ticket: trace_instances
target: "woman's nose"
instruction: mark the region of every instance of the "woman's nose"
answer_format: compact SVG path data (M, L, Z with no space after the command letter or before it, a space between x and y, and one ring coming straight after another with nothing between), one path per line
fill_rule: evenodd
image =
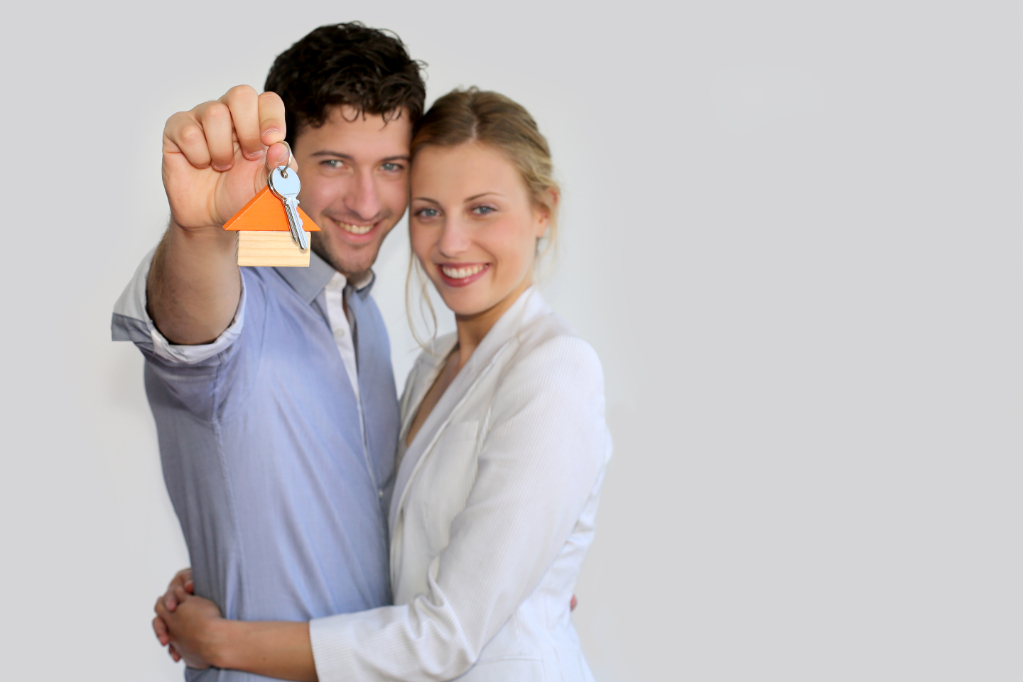
M445 220L441 232L438 244L438 249L444 258L456 258L467 250L470 243L465 225L457 218Z

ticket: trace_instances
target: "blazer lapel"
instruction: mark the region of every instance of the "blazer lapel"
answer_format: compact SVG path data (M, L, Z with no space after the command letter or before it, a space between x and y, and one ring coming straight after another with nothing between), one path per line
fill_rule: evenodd
M399 446L406 441L409 428L426 394L432 386L457 340L456 336L452 333L436 340L428 352L424 352L419 358L409 379L410 384L400 407L401 415L401 426L399 432ZM407 449L399 463L388 516L393 516L396 502L406 484L419 451L421 440L418 436ZM425 423L420 429L420 433L427 427Z
M400 463L389 512L389 524L392 538L399 511L403 504L410 483L454 414L471 395L474 387L511 345L526 319L548 310L534 288L525 291L515 303L491 329L440 399L417 433ZM402 406L402 426L400 438L405 439L410 425L421 403L455 344L457 338L454 334L438 339L428 362L416 367L415 386L409 394L408 404Z
M414 438L401 463L389 515L391 532L393 533L398 512L401 508L410 484L428 455L432 452L433 446L449 423L455 412L466 402L479 380L485 375L502 351L512 344L513 339L506 339L504 343L498 348L486 366L475 366L470 371L470 363L466 364L438 402ZM431 380L426 388L433 384Z

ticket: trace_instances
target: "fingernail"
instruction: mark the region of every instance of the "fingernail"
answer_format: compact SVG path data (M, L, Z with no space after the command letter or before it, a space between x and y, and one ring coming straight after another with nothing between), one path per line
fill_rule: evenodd
M222 166L218 166L214 164L212 164L212 168L216 171L221 172L228 170L232 167L232 164L230 164Z
M262 132L262 136L265 136L270 133L275 132L280 132L279 128L273 127L269 128L268 128Z
M256 160L260 158L265 152L265 150L261 150L257 151L251 152L244 155L250 160Z

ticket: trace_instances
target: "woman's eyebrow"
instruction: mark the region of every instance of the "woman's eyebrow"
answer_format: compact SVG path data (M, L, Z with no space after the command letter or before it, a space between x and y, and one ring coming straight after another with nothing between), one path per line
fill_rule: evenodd
M467 203L484 196L491 195L504 198L502 197L506 196L498 192L489 192L489 191L466 198L463 203ZM412 197L412 201L425 201L439 205L440 202L434 199L427 197L418 196Z
M504 195L498 192L488 191L469 197L464 200L464 203L466 203L485 196L492 195L504 198Z

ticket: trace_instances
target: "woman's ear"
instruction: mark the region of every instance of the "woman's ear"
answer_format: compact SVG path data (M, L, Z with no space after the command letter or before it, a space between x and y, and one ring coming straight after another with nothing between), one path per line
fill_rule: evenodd
M560 195L558 191L552 188L546 189L549 199L549 205L540 205L537 210L538 214L536 237L538 239L544 236L547 232L549 228L552 211L556 211L560 199Z

